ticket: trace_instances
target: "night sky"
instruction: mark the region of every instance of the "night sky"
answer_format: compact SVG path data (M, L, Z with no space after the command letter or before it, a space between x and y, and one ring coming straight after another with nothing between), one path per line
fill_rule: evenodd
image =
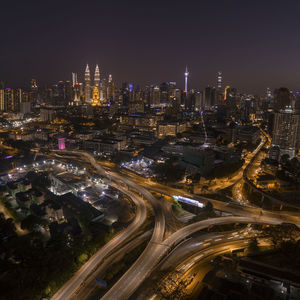
M190 87L201 89L208 85L215 85L217 71L222 70L224 84L229 84L244 92L263 93L266 87L286 86L292 89L300 89L300 1L295 0L275 1L262 0L254 1L240 0L170 1L166 0L156 1L112 1L26 1L22 1L1 1L1 9L0 78L10 87L24 86L33 78L37 78L39 83L51 85L59 80L71 80L71 71L78 72L82 81L85 65L88 61L93 72L96 63L100 64L100 72L106 76L111 73L116 82L129 81L140 85L160 83L164 81L175 81L183 88L183 75L186 63L190 70Z

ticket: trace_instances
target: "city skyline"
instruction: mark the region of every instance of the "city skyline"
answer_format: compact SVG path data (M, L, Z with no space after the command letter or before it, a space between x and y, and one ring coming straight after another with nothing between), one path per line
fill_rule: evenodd
M191 1L183 5L176 1L160 3L154 1L145 5L133 1L129 5L118 1L90 5L81 3L74 5L66 1L58 6L55 2L50 4L29 2L16 4L5 3L2 10L6 12L0 22L7 35L1 51L0 62L1 66L0 79L6 81L9 86L23 86L32 78L37 78L42 84L69 79L71 71L79 73L87 62L91 65L99 63L104 74L113 74L116 82L126 81L144 85L168 81L176 81L180 87L184 87L183 72L187 64L190 70L189 85L192 89L216 84L216 72L222 69L224 84L236 87L241 91L262 94L267 87L287 86L292 90L299 90L298 78L299 74L298 51L299 43L294 37L298 27L297 12L300 4L290 1L283 3L276 1L271 3L246 1L241 4L237 1L230 1L226 3L195 3ZM289 11L289 17L283 22L278 22L283 11ZM13 16L16 22L9 22ZM188 44L182 40L189 40Z
M298 32L300 1L203 0L127 1L36 1L5 1L1 6L2 41L0 51L0 233L1 299L26 300L91 300L234 299L300 299L300 72Z

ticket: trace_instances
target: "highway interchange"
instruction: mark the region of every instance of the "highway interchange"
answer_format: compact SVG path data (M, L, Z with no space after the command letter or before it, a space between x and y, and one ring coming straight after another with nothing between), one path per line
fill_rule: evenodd
M218 224L225 224L240 223L251 224L255 223L264 224L280 224L284 222L289 222L300 226L299 213L284 211L267 211L257 207L235 204L206 198L198 196L193 198L204 201L209 200L216 209L230 213L231 216L207 219L183 227L173 233L166 230L167 220L174 218L167 202L153 196L150 191L158 192L164 195L179 195L193 197L189 193L146 180L142 177L112 168L102 167L90 153L76 151L69 151L65 153L84 156L101 176L109 178L114 186L129 196L137 207L135 219L129 226L118 234L94 255L51 299L57 300L62 299L86 299L92 288L96 283L91 279L96 271L101 274L100 270L105 266L106 257L117 257L119 252L126 249L130 249L130 239L138 233L147 216L147 205L150 204L155 218L154 226L151 237L144 251L125 273L106 293L101 299L129 299L145 280L163 260L172 261L171 265L176 269L176 261L183 261L194 255L191 267L202 258L207 257L203 251L218 253L245 246L249 239L243 237L243 241L238 237L230 239L225 235L216 232L209 241L192 239L187 244L186 239L200 230ZM246 163L251 163L266 141L265 138ZM241 174L238 175L237 182L241 180ZM187 251L191 247L198 251ZM185 267L184 272L190 268Z

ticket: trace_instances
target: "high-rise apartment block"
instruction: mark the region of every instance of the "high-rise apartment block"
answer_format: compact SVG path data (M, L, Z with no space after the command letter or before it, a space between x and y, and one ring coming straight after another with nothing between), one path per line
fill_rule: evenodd
M287 154L291 157L294 157L297 146L297 140L299 135L300 125L300 115L296 114L294 110L292 110L290 106L286 107L286 108L274 113L274 124L273 129L272 144L279 147L281 155L283 154Z

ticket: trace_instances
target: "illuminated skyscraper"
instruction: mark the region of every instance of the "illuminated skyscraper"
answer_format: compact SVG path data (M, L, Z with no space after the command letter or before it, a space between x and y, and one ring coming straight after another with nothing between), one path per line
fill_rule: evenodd
M88 64L87 64L85 72L85 102L88 103L90 102L91 98L91 87L90 72Z
M186 69L184 74L185 78L185 92L187 95L188 91L188 78L189 74L187 66L186 65Z
M153 87L151 98L151 106L154 107L158 107L160 104L160 88L158 86L154 86L156 87Z
M108 81L107 93L107 96L109 101L113 100L114 96L114 82L112 80L112 76L110 73Z
M296 114L296 112L290 106L286 106L286 108L275 112L274 121L272 141L272 146L279 146L281 155L288 154L291 158L295 156L295 152L297 143L297 138L299 135L298 131L300 130L299 121L300 123L300 115Z
M222 88L222 73L220 70L217 74L217 91L220 92L221 92Z
M0 110L2 113L5 109L4 96L4 88L2 89L0 89Z
M272 97L272 93L270 88L268 87L266 91L266 93L267 99L271 99Z
M13 89L9 88L5 88L4 93L4 110L5 112L9 112L14 111L14 102L15 94Z
M77 73L73 73L72 71L72 87L74 87L76 83L77 81L78 83Z
M92 105L95 106L101 105L100 104L100 73L98 64L97 64L95 69L94 78L94 84L92 96Z
M80 101L80 84L77 82L76 82L74 87L73 100L74 101L77 106Z
M99 68L97 63L95 70L94 79L94 85L98 87L99 87L100 83L100 73Z

